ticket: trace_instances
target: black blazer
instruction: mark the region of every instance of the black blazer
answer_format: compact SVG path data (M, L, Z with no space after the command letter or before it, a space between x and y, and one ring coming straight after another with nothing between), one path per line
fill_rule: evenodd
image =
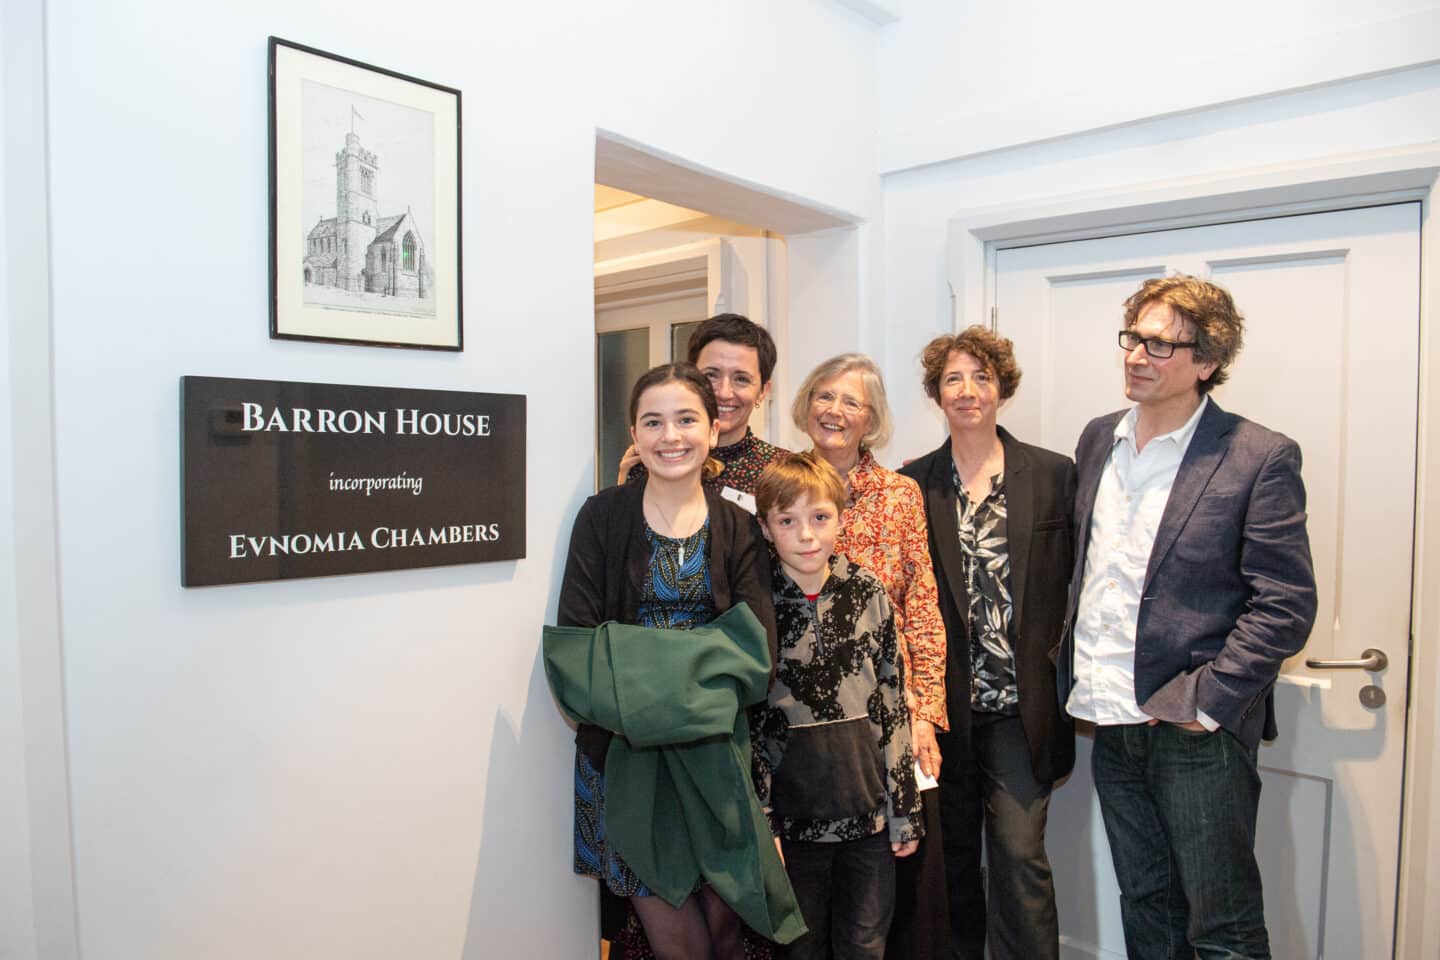
M1014 610L1012 632L1020 711L1035 778L1050 784L1072 771L1075 752L1073 726L1055 699L1056 678L1052 652L1060 643L1074 548L1071 524L1075 491L1075 468L1070 458L1017 440L1004 428L997 428L1004 451L1011 592ZM952 482L949 438L938 448L899 471L917 481L923 493L929 533L929 545L947 636L946 690L952 737L968 738L970 726L970 643L967 623L968 595L958 537L955 490Z
M1299 652L1308 638L1316 613L1316 590L1307 531L1300 449L1292 439L1221 409L1212 399L1199 421L1176 476L1155 537L1144 580L1136 633L1135 694L1142 711L1170 723L1195 720L1197 707L1252 749L1277 735L1271 690L1283 661ZM1077 541L1072 595L1059 663L1060 697L1063 703L1074 686L1072 626L1077 612L1094 505L1101 477L1114 445L1114 429L1126 410L1092 420L1078 442L1079 492L1074 516Z
M561 626L593 627L610 620L636 624L650 553L644 533L643 498L646 482L631 482L603 490L584 501L574 523L559 600L556 623ZM717 609L723 612L741 601L746 602L767 631L773 672L778 645L773 603L769 553L754 517L709 488L705 489L710 525L708 544L712 596ZM576 741L601 771L610 734L593 727L582 726Z

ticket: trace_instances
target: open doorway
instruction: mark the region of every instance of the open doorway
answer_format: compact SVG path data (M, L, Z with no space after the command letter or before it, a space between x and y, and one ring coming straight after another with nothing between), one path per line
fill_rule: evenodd
M594 280L596 381L595 488L616 484L621 457L629 444L628 401L631 385L650 366L687 359L689 337L704 318L722 313L740 313L777 335L776 288L783 284L784 239L760 228L599 183L595 187L595 275ZM762 440L774 435L774 404L757 406L750 427Z
M782 426L794 375L789 346L792 316L798 318L807 348L800 361L808 371L814 350L854 349L853 336L818 337L815 330L858 313L859 261L855 232L858 218L767 190L641 146L618 135L597 131L594 200L595 485L597 490L617 483L619 462L629 442L628 401L633 382L651 365L687 357L689 335L702 320L724 312L743 315L769 332L779 357L770 379L770 399L753 406L747 427L757 438L785 444ZM630 959L650 956L641 927L622 898L601 896L601 930L597 930L598 956ZM789 281L793 252L799 252L795 296ZM721 447L756 449L745 437Z

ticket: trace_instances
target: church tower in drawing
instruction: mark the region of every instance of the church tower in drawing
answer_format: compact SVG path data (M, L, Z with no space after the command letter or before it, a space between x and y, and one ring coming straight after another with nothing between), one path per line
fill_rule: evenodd
M353 132L347 134L344 148L336 153L336 257L337 285L346 290L361 291L367 289L364 277L368 249L376 236L377 209L376 190L379 163L376 155L362 147L358 135Z

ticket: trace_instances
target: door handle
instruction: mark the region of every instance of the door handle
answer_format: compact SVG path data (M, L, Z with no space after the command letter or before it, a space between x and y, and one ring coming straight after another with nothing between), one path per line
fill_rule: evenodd
M1306 666L1313 669L1361 669L1373 672L1377 672L1386 669L1388 665L1388 658L1384 652L1373 648L1367 648L1362 653L1362 658L1348 660L1342 659L1328 660L1312 658L1308 658L1304 661Z

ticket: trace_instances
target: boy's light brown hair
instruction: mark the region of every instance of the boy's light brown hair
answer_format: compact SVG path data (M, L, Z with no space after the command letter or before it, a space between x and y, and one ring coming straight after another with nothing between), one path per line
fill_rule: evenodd
M838 473L830 464L813 452L785 454L771 462L762 473L755 490L757 513L762 522L766 521L771 510L786 510L804 496L808 496L812 503L821 500L830 500L835 506L837 515L844 510L847 499L845 483Z

